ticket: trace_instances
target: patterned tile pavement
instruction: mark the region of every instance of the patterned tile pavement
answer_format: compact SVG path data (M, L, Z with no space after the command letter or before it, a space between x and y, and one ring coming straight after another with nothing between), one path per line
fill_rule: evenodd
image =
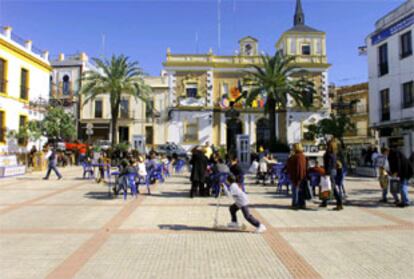
M268 231L261 235L250 233L253 229L250 225L248 232L220 232L212 229L217 200L213 198L188 198L189 178L182 175L168 178L166 183L153 186L151 197L143 187L137 200L130 197L125 201L121 197L113 198L108 195L108 187L90 180L81 180L81 168L61 169L65 179L58 181L53 177L48 181L41 180L42 174L32 173L22 177L0 180L0 277L7 279L46 278L51 279L84 278L185 278L303 278L412 278L414 271L414 206L402 209L394 207L390 204L377 204L381 194L376 180L363 178L348 178L346 182L348 196L345 210L338 212L333 211L331 206L326 209L317 208L319 201L309 202L307 211L293 211L288 209L290 201L286 193L276 194L275 186L247 184L252 213L268 227ZM229 220L228 207L230 200L223 196L219 210L219 223L226 224ZM412 187L409 195L414 198Z

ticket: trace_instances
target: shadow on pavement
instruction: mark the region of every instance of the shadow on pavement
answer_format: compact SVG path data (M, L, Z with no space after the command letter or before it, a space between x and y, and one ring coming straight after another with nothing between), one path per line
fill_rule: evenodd
M206 227L196 226L189 226L181 224L162 224L158 225L161 230L165 230L182 231L190 231L209 232L233 232L231 233L238 232L250 232L248 231L236 231L223 228Z
M189 197L189 190L181 190L181 192L178 191L174 192L167 192L153 193L152 196L155 197L173 198L182 197Z
M84 195L84 197L91 199L102 200L112 200L116 198L110 192L106 191L107 192L89 192Z

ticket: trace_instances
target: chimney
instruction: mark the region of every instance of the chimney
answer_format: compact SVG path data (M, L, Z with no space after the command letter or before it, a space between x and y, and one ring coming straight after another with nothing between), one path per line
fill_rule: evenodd
M7 26L3 28L3 35L8 38L11 39L12 27L8 26Z
M47 51L43 51L42 56L42 57L44 60L48 60L49 58L49 52Z
M59 56L58 60L60 61L64 61L65 57L64 53L59 53Z
M30 40L26 40L24 45L27 50L30 51L32 50L32 41Z

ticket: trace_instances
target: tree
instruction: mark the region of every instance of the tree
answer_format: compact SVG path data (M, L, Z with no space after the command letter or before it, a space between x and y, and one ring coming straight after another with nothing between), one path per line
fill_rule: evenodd
M328 135L332 136L340 141L342 148L346 147L345 146L343 139L344 136L347 131L355 132L355 125L347 113L341 112L336 115L331 113L330 118L322 119L316 124L309 125L308 127L307 137L310 139L314 139L317 137L323 137L327 142L327 137Z
M117 143L117 126L121 101L122 96L129 95L142 100L149 106L148 95L150 92L150 88L144 84L143 73L137 62L130 62L128 57L123 55L117 56L113 55L110 60L103 60L95 58L92 60L97 64L99 71L94 70L85 72L82 78L83 84L81 90L81 94L85 96L84 104L95 99L97 96L102 95L109 94L111 110L111 122L112 144L113 148Z
M41 122L40 126L43 134L49 138L57 138L72 139L76 134L75 120L72 114L66 113L62 108L58 107L49 107L47 113L45 117Z
M265 114L269 115L271 151L276 151L277 145L275 122L275 114L281 112L286 112L286 107L289 95L294 100L299 107L309 108L312 104L312 97L315 92L313 82L305 78L306 72L300 69L296 64L292 63L296 57L286 56L281 52L277 51L274 56L264 55L261 56L262 65L252 65L253 72L248 72L244 82L251 89L241 96L246 98L246 105L251 106L254 100L262 93L266 96L267 100L264 109Z

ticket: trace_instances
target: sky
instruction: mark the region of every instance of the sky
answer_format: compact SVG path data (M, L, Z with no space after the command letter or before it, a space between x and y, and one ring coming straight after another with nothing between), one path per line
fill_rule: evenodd
M14 32L22 38L31 39L36 47L48 50L52 56L59 53L72 54L83 51L91 57L107 57L113 54L124 54L139 62L146 73L152 75L160 75L167 48L171 48L171 53L207 53L210 47L215 54L232 55L238 48L238 40L245 36L252 36L258 39L260 50L272 54L275 50L274 45L281 34L293 25L293 17L296 0L220 0L221 27L220 46L218 36L218 0L131 0L127 1L91 0L84 1L36 0L0 0L0 26L12 26ZM328 61L332 65L329 71L329 81L339 85L344 85L367 81L367 56L358 56L358 47L364 45L366 36L373 32L375 21L401 4L404 0L302 0L307 25L326 32Z

